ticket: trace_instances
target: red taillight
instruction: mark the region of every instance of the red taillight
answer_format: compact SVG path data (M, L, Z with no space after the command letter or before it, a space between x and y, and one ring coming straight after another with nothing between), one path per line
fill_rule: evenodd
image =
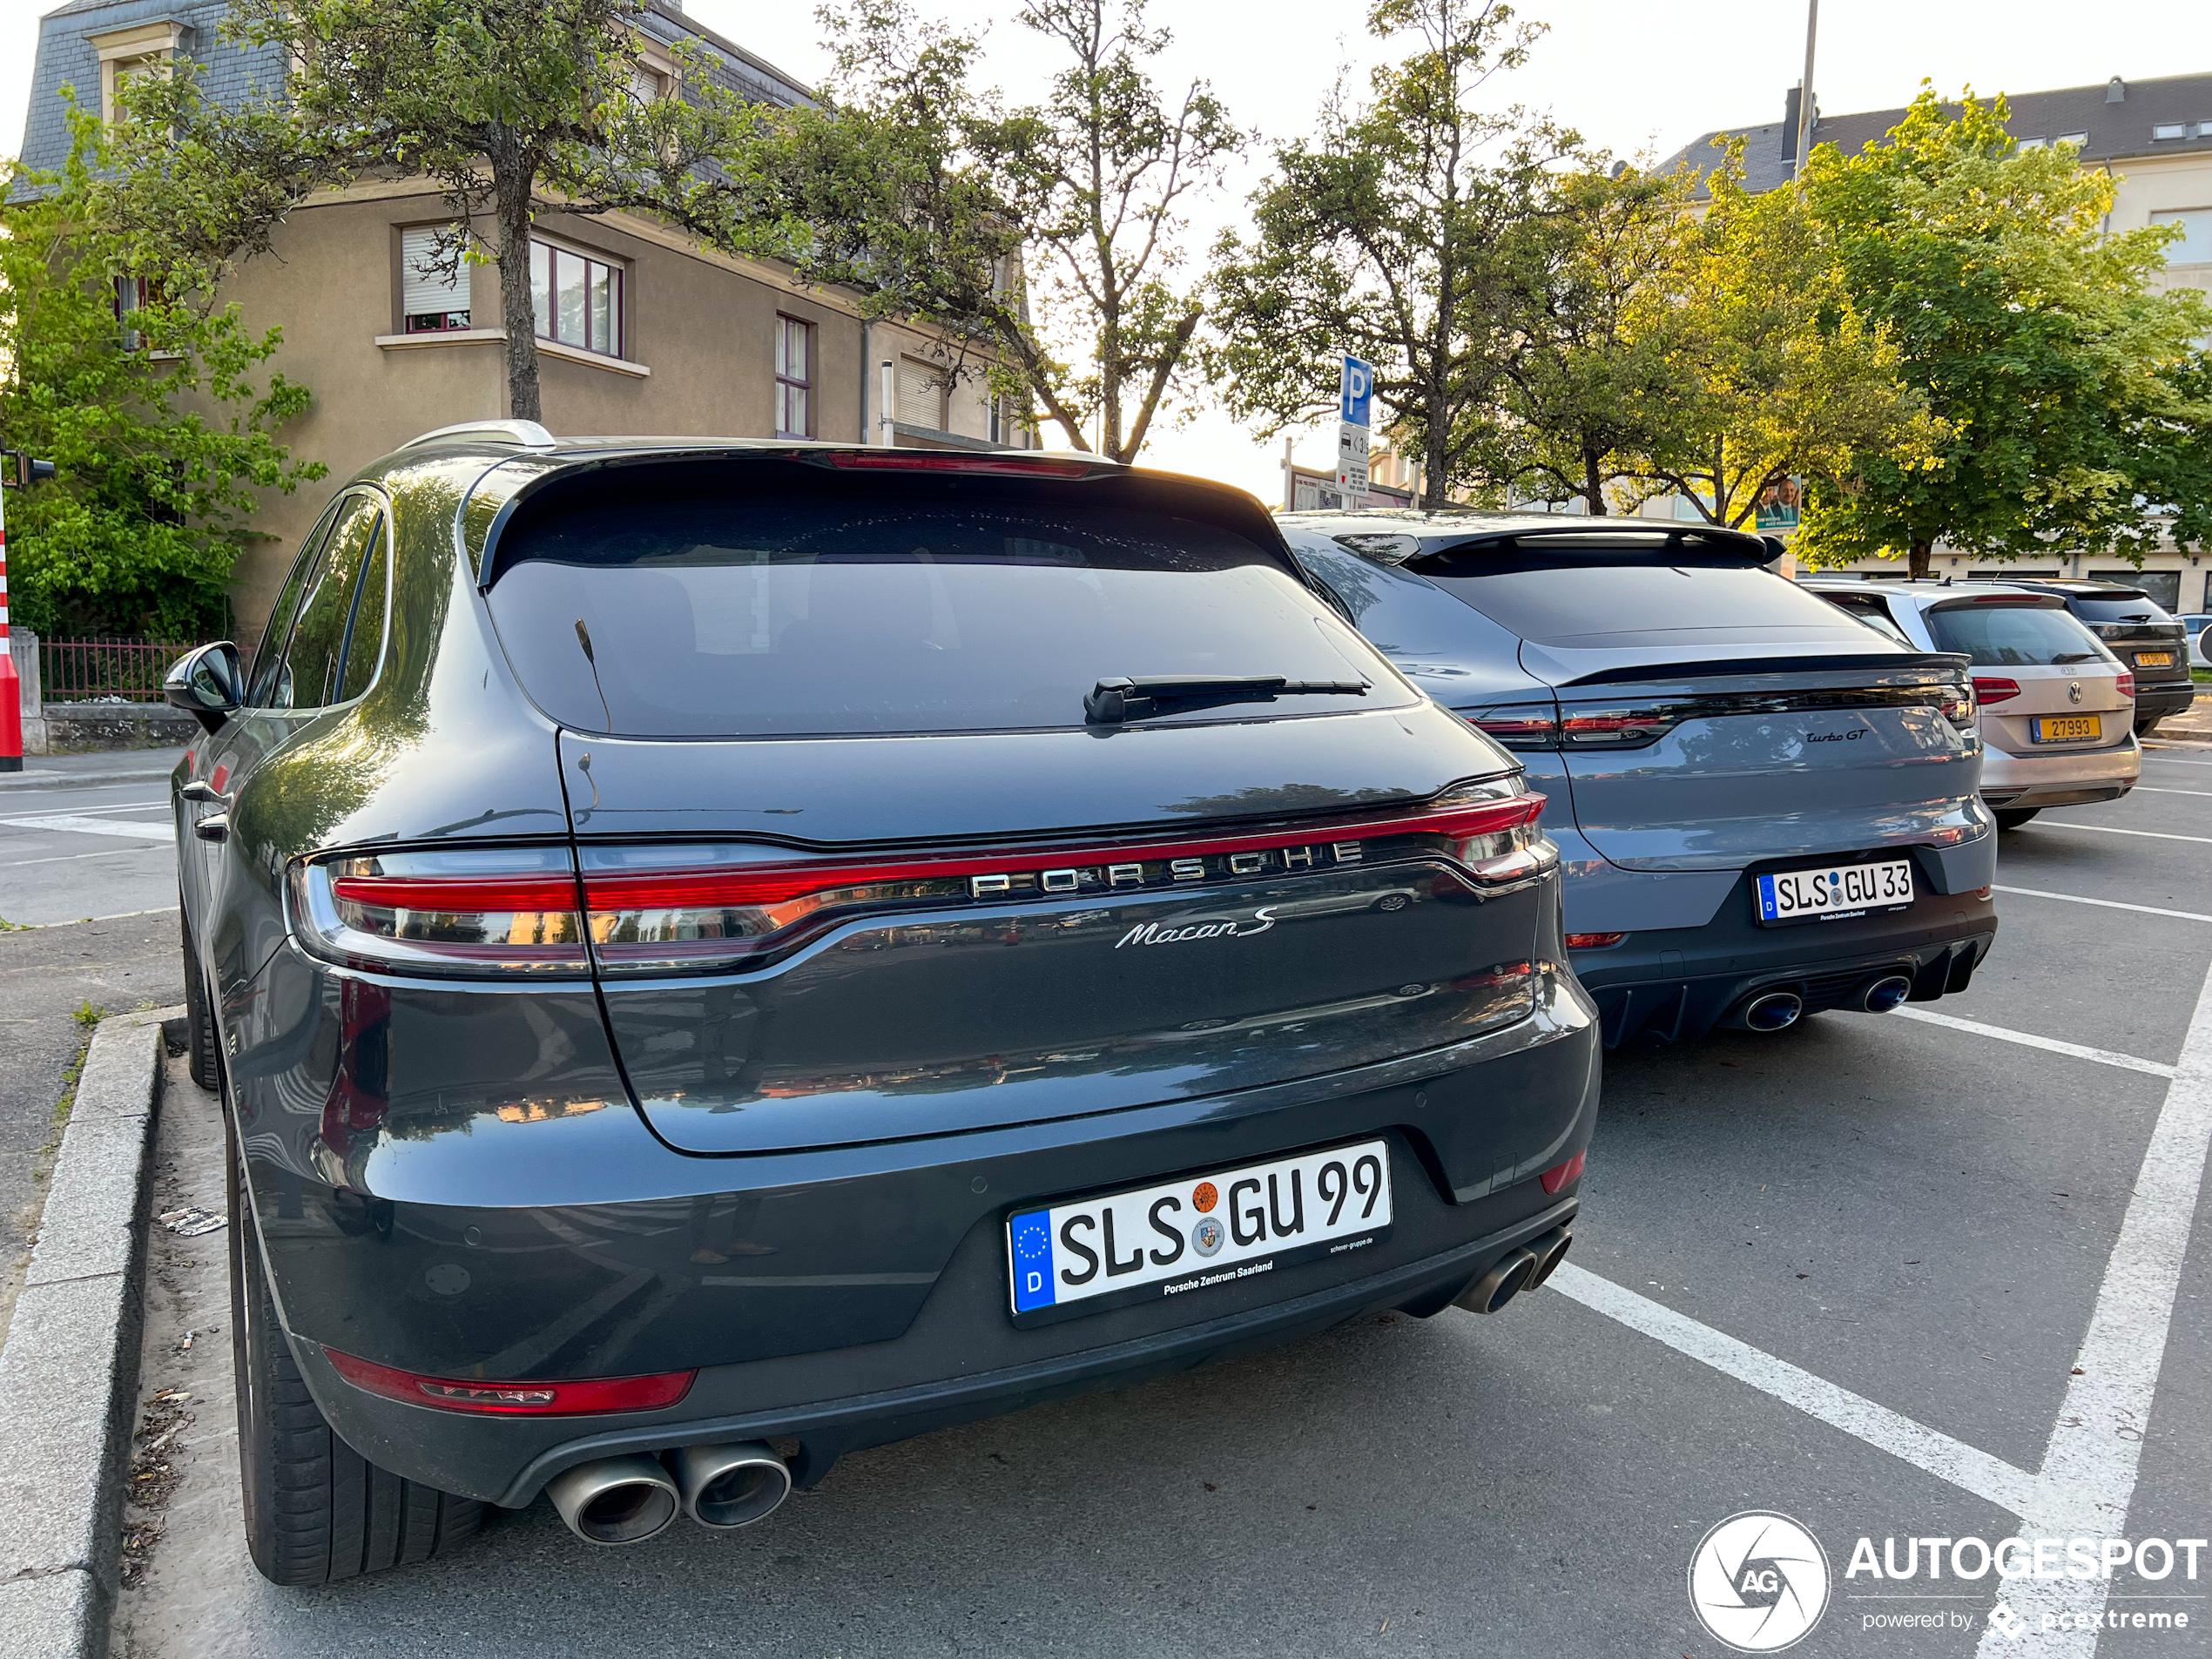
M422 1376L374 1363L327 1347L324 1353L341 1377L363 1390L415 1405L455 1411L496 1414L569 1415L657 1410L674 1405L685 1397L697 1375L696 1369L650 1375L604 1379L501 1381Z
M374 874L339 874L330 882L334 896L341 901L364 906L445 914L573 911L577 890L572 874L554 875L525 875L505 879L421 878Z
M1586 1151L1578 1151L1568 1159L1542 1172L1539 1177L1542 1190L1548 1195L1555 1195L1564 1187L1580 1179L1583 1172L1586 1161Z
M586 975L590 968L573 867L564 848L521 847L509 849L388 853L293 866L287 886L294 937L314 954L349 966L470 976Z
M2123 671L2118 675L2116 684L2119 693L2131 699L2135 696L2135 681L2132 672Z
M2017 697L2021 691L2017 681L2005 678L1976 676L1973 681L1974 696L1979 702L1985 705L1998 703Z
M954 452L887 448L831 452L827 458L831 465L841 468L1082 478L1093 470L1093 464L1077 460L1011 455L981 455Z
M1548 750L1555 745L1558 731L1557 718L1548 710L1534 706L1525 708L1505 708L1475 712L1466 717L1470 724L1507 748Z
M1564 944L1569 950L1583 950L1606 948L1618 944L1628 936L1625 932L1603 932L1598 933L1568 934L1564 936Z

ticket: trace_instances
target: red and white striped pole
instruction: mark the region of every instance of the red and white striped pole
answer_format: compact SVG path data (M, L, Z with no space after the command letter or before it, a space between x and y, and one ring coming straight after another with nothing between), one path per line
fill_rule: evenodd
M21 772L23 765L23 745L21 716L21 684L10 654L6 576L5 532L4 525L6 488L0 484L0 772ZM0 467L13 470L16 457L0 451Z

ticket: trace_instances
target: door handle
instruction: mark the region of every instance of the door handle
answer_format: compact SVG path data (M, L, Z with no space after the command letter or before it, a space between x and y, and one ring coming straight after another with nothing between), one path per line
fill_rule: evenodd
M227 814L218 813L209 815L196 821L192 826L192 833L200 840L211 842L221 842L226 840L230 832Z
M226 798L210 784L204 780L192 780L182 786L179 792L181 799L187 801L206 804L223 802Z

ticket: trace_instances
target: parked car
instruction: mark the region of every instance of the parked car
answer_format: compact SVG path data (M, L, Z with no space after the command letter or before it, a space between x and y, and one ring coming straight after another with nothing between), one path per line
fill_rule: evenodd
M2060 597L2020 583L1829 580L1807 580L1805 588L1861 617L1895 629L1921 648L1965 652L1971 659L1985 745L1981 793L2001 828L2018 828L2046 806L2119 799L2134 787L2140 776L2141 751L2135 738L2138 683L2119 658L2074 616Z
M2132 671L2134 682L2134 731L2138 737L2149 735L2162 718L2188 711L2197 693L2189 671L2189 635L2184 625L2141 589L2090 580L2023 577L2005 584L2060 597L2071 613L2094 634L2121 665Z
M2190 613L2175 618L2183 626L2188 644L2188 661L2192 667L2212 667L2212 657L2207 654L2207 631L2212 629L2212 613Z
M1965 658L1909 645L1851 620L1763 567L1777 550L1752 536L1648 521L1387 511L1288 516L1280 522L1301 561L1412 680L1519 755L1553 805L1545 822L1565 861L1568 941L1578 975L1599 1004L1607 1042L1696 1038L1717 1024L1779 1030L1809 1010L1886 1008L1963 990L1993 940L1994 832L1976 795L1981 755Z
M1599 1087L1595 1013L1563 963L1557 856L1516 760L1405 681L1307 583L1266 511L1238 490L1083 458L687 441L561 440L516 421L435 434L364 469L308 536L247 676L227 643L185 656L168 689L206 727L175 776L194 1076L222 1089L231 1137L234 1336L246 1530L256 1565L281 1583L314 1583L421 1558L544 1490L580 1538L634 1542L684 1514L711 1527L755 1521L848 1451L1319 1330L1371 1310L1500 1309L1566 1251Z

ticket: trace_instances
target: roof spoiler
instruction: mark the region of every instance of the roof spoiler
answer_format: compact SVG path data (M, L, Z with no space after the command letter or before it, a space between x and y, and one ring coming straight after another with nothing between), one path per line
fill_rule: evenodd
M1971 658L1965 653L1897 651L1886 653L1795 654L1769 658L1642 664L1605 669L1556 683L1559 688L1724 677L1745 677L1779 673L1800 674L1823 671L1952 677L1971 667Z
M1936 601L1925 606L1925 610L1931 613L1991 605L2027 608L2066 609L2065 599L2055 594L2022 590L2018 592L1959 596Z
M401 451L446 442L495 443L530 449L551 448L556 442L550 431L537 421L516 419L495 419L448 425L421 435L398 446Z

